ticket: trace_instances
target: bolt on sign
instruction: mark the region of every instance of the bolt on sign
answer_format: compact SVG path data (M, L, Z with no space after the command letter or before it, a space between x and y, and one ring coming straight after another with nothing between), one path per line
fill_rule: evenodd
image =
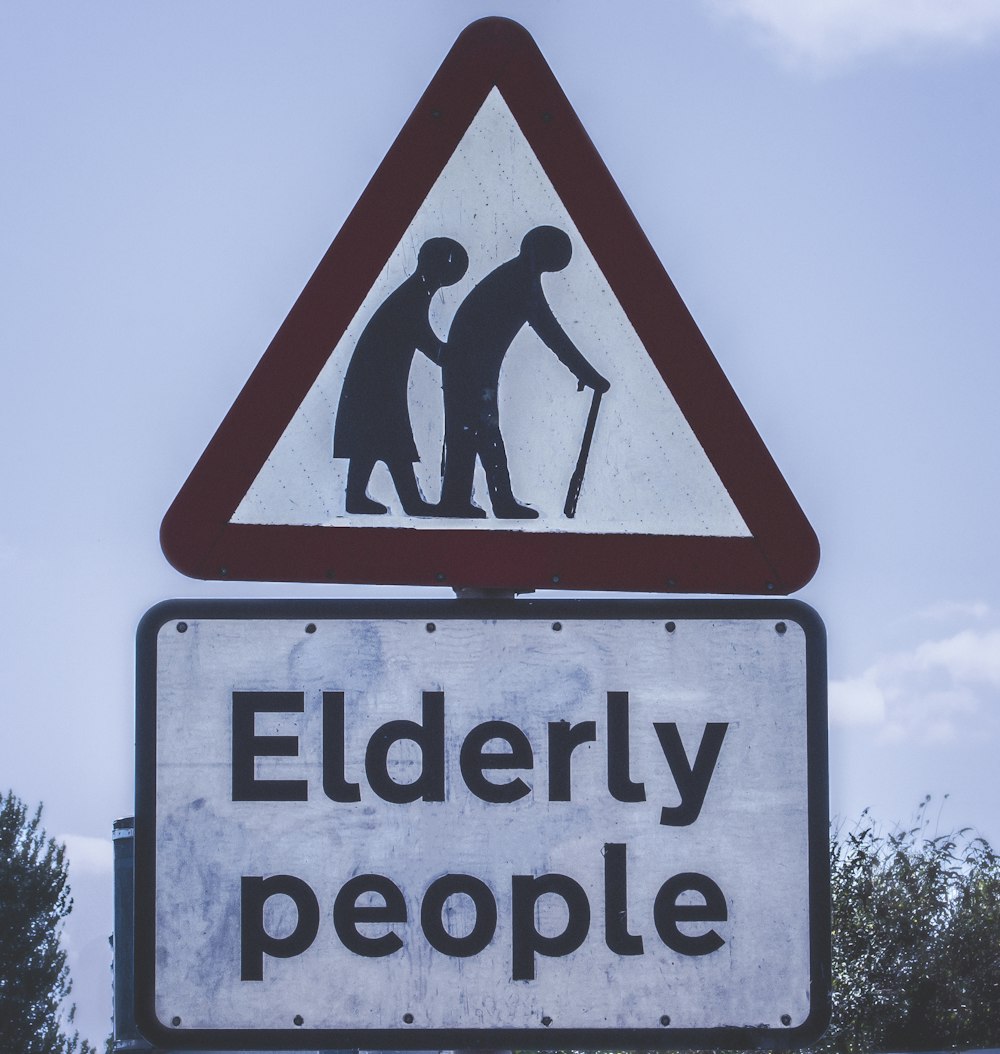
M468 27L453 47L168 512L160 530L164 552L173 565L191 577L291 581L439 584L457 587L601 589L761 594L794 592L812 577L819 559L815 535L542 55L523 27L491 17Z
M137 1019L144 1034L160 1047L571 1048L801 1045L818 1037L828 1018L829 914L825 637L817 614L796 601L168 601L146 614L138 633L136 944Z

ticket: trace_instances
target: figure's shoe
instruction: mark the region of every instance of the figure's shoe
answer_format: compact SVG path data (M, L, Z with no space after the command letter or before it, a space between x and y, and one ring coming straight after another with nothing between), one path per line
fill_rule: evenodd
M352 514L379 515L388 513L388 507L370 498L366 494L356 498L348 497L346 501L346 512Z
M520 504L512 498L507 500L493 502L493 510L494 516L500 519L531 519L538 518L539 514L537 510Z
M436 506L431 506L434 510L433 514L441 517L471 519L485 519L487 515L485 511L474 504L470 502L460 502L440 503Z

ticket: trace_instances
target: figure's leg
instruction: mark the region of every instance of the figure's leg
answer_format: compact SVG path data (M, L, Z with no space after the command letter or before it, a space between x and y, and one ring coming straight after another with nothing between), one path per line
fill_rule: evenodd
M499 421L492 416L488 425L482 432L478 452L486 473L493 513L497 518L508 519L529 519L538 517L538 511L517 502L512 491L506 452L499 426Z
M441 498L437 508L438 515L457 518L486 518L486 512L472 503L472 493L476 454L474 431L470 426L462 425L447 429L445 440L443 477Z
M411 516L432 516L438 514L438 508L423 499L416 481L414 468L411 462L394 459L386 462L394 484L401 501L404 513Z
M355 457L350 459L347 477L345 506L347 513L377 515L388 513L388 507L368 497L366 490L376 459L368 457Z

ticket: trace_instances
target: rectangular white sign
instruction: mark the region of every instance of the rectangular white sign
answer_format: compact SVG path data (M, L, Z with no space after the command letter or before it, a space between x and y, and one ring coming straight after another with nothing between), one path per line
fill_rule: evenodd
M823 627L813 610L794 601L455 601L447 602L168 602L149 611L139 630L136 918L137 1016L147 1038L165 1047L678 1047L805 1043L824 1027L828 1010L829 944L825 649Z

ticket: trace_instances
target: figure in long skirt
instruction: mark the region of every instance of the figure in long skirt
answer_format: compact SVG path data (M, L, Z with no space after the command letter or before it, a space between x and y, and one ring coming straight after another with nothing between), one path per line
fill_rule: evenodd
M458 282L468 270L468 255L462 246L452 239L441 237L427 240L419 250L416 269L376 310L358 340L343 383L334 432L333 457L349 459L346 488L346 512L373 515L388 513L388 507L368 496L367 489L375 464L381 460L387 467L405 513L411 516L436 515L437 507L426 502L419 489L413 465L419 460L409 415L408 380L414 354L418 350L439 366L445 345L435 334L428 316L431 299L442 287Z

